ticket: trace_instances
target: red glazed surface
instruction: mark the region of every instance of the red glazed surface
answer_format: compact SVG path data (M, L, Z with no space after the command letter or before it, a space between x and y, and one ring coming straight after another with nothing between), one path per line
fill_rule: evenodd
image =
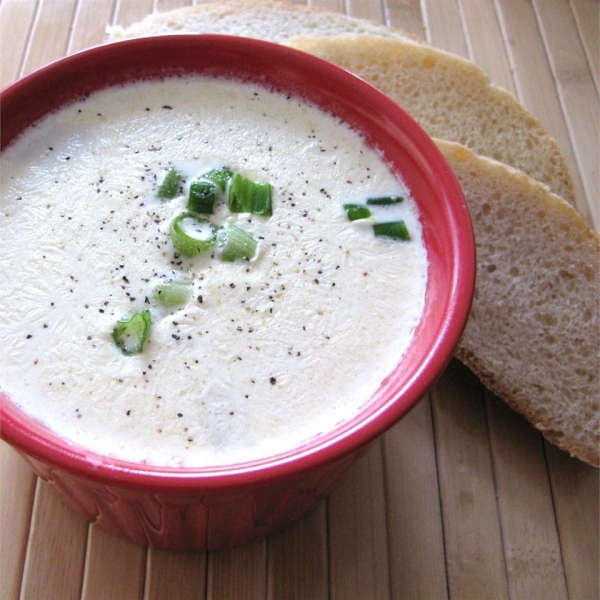
M28 126L70 100L104 87L140 78L190 73L216 74L249 80L306 98L345 120L364 135L368 143L381 151L394 170L401 174L419 207L430 268L424 316L409 350L360 414L335 430L291 452L262 460L214 468L166 468L130 463L92 453L70 444L19 411L6 395L0 392L1 437L18 449L30 464L67 504L108 531L137 543L179 550L205 550L244 543L272 533L297 519L329 492L337 480L373 441L407 413L434 382L449 361L467 320L474 285L475 261L471 226L466 204L452 172L434 143L398 106L363 81L319 59L291 49L256 40L224 36L202 35L198 36L168 36L127 41L95 48L60 60L24 78L5 89L1 95L2 147L6 146Z

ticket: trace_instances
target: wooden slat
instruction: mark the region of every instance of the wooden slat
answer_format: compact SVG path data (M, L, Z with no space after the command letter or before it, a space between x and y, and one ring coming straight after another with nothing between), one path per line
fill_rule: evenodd
M515 88L512 76L512 71L504 45L501 27L497 17L493 0L459 0L459 4L468 48L468 57L472 60L488 75L495 85L499 86L514 94ZM485 35L481 35L481 31L485 31Z
M597 0L571 0L571 6L577 26L578 32L582 42L590 67L591 73L596 85L596 87L600 92L600 45L598 41L600 38L600 2Z
M488 394L490 399L487 404L504 549L511 598L537 598L564 600L568 599L560 545L541 435L534 431L531 425L513 411L504 403Z
M117 598L121 600L138 600L141 596L144 584L145 548L130 543L105 532L98 527L92 525L89 532L84 577L81 596L82 600L111 600Z
M4 0L0 6L0 88L4 87L19 76L21 65L30 35L31 29L36 12L37 0Z
M21 457L9 446L5 442L0 442L0 475L2 483L0 487L0 520L2 540L0 544L0 589L3 599L18 598L20 590L25 558L36 484L36 478Z
M141 20L147 15L152 13L154 5L152 0L118 0L112 25L119 25L126 27Z
M31 35L31 41L26 54L22 74L26 74L39 67L65 55L69 39L70 28L75 12L76 0L41 0Z
M73 53L104 42L106 37L106 25L110 23L115 10L115 4L116 0L79 0L74 19L71 37L69 42L68 53Z
M193 4L192 0L154 0L154 12L165 12L189 6Z
M469 53L468 48L463 32L463 28L460 13L457 9L456 0L422 0L423 16L427 40L436 47L453 53L464 58L468 58Z
M391 591L391 599L396 600L444 600L447 596L447 588L442 523L435 451L435 443L430 401L427 397L384 436L383 442L384 456L386 505Z
M432 399L444 532L449 590L451 598L478 598L484 589L487 597L502 600L509 596L491 454L487 428L483 389L465 367L454 362L445 372L432 393Z
M233 598L237 600L259 600L266 599L267 581L267 543L265 539L256 543L227 550L214 551L209 554L208 569L207 600L229 600Z
M29 536L20 597L24 600L75 600L80 598L83 576L88 525L81 517L68 508L53 494L48 485L38 480Z
M207 553L193 553L173 552L162 550L148 549L144 596L144 600L161 600L165 599L182 600L206 600L206 585Z
M387 2L385 14L386 24L391 27L400 29L408 33L415 35L424 40L426 36L420 4L419 0L398 0L395 2Z
M390 598L387 535L386 529L384 477L382 459L381 439L354 467L329 497L329 554L331 595L336 600L353 600L357 598L368 598L372 600L384 600Z
M363 0L345 0L346 15L347 14L353 17L366 19L378 23L385 23L385 17L382 5L380 2L366 2Z
M555 510L569 595L570 599L600 599L600 567L599 544L600 531L599 518L600 513L599 498L599 470L571 458L550 444L546 444Z
M573 144L575 154L579 165L584 187L590 206L593 222L598 230L600 227L600 160L600 102L597 89L591 76L588 63L580 40L577 34L577 28L567 0L556 0L550 4L544 1L534 0L534 5L555 81Z
M591 216L580 171L557 91L554 84L554 79L534 11L530 2L525 0L497 0L498 10L504 33L505 43L510 56L511 63L514 67L514 77L517 97L530 112L540 121L551 136L555 139L569 166L574 182L579 211L591 222Z
M321 8L334 11L340 12L344 13L344 0L308 0L307 5Z
M281 598L292 600L328 600L329 596L328 550L327 543L327 503L323 500L316 509L286 530L272 536L268 541L268 571L267 594L269 600L277 600Z

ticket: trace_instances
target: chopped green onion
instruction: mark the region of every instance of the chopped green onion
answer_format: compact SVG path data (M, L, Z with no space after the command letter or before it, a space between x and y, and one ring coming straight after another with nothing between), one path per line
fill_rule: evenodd
M259 184L245 177L238 173L232 176L228 198L228 205L231 212L238 213L250 213L265 216L272 216L272 190L271 183Z
M190 212L185 212L177 216L172 222L170 231L173 244L178 252L187 257L191 257L208 250L213 246L216 238L214 228L208 220L201 218Z
M149 310L145 310L135 313L130 319L122 319L117 322L113 330L112 335L116 346L126 355L132 355L141 353L149 335L151 324L151 315Z
M214 169L202 175L199 179L208 180L214 183L218 186L221 191L224 191L226 187L228 182L231 178L233 176L233 172L227 167L222 167L220 168Z
M411 239L407 228L405 222L401 220L402 221L398 221L383 223L377 223L373 225L373 229L376 236L387 237L398 240L407 241Z
M370 198L366 200L367 205L388 205L401 203L405 198L401 196L392 196L390 197L378 197Z
M179 192L182 179L182 175L174 169L170 169L167 173L160 185L157 191L157 198L170 199L176 197Z
M256 254L257 242L251 234L243 229L235 225L226 223L217 232L217 244L222 260L231 262L239 258L250 259Z
M344 204L343 207L346 211L350 221L353 221L361 219L365 219L371 217L371 211L364 206L356 204Z
M190 187L187 208L192 211L205 214L212 214L214 210L214 204L216 199L217 185L215 182L207 180L202 180L191 183Z
M154 298L161 304L166 307L170 307L181 306L187 302L191 293L191 283L184 281L169 280L169 281L159 283L154 287L153 294Z

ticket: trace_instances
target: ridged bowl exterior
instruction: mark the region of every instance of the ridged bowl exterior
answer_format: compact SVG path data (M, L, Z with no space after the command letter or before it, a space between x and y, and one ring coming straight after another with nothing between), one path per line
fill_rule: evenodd
M339 479L366 450L362 450L315 470L256 488L201 494L197 493L149 492L107 485L82 478L21 453L33 470L67 506L107 532L133 543L178 551L201 551L218 549L250 543L277 532L295 522L312 509L330 492Z

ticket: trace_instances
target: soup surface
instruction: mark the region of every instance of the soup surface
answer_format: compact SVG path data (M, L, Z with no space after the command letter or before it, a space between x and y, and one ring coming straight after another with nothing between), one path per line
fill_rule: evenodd
M68 440L98 452L149 464L198 466L234 463L287 451L352 416L367 401L406 350L423 309L428 264L416 208L402 182L354 130L314 106L247 83L192 77L143 82L98 92L58 111L24 133L2 155L0 218L1 259L0 286L0 387L22 409ZM224 165L257 183L272 184L272 216L231 212L226 200L218 199L209 219L216 229L226 223L239 225L258 242L253 258L224 261L215 248L188 258L174 248L170 232L173 219L187 209L189 187L202 173ZM116 322L148 309L152 325L141 353L125 355L112 337ZM401 195L406 199L398 204L371 207L372 219L350 221L344 203L364 204L367 198ZM186 283L187 297L177 306L163 306L157 298L157 285L173 280ZM373 234L373 222L405 221L411 240L401 241ZM174 198L158 199L157 188L171 168L184 177Z

